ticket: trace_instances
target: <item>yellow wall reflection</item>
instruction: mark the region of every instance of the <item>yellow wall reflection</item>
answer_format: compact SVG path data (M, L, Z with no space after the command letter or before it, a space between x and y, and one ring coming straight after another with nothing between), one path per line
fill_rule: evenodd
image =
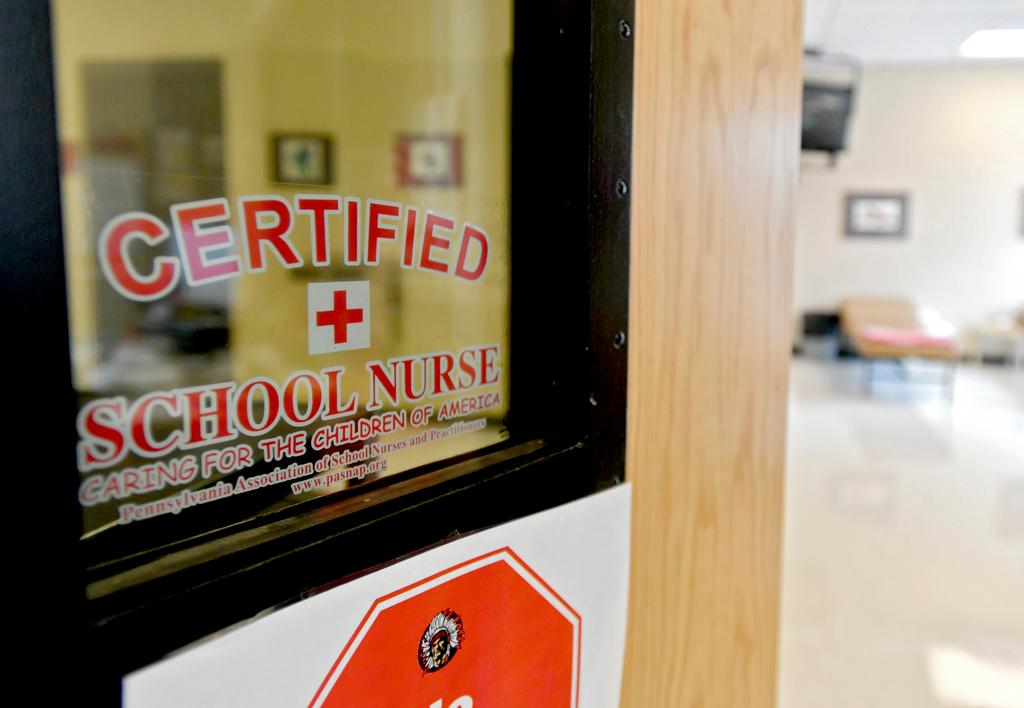
M82 395L132 395L151 390L262 376L282 381L295 370L346 365L348 387L366 391L365 361L486 344L501 346L502 404L487 412L492 424L460 443L401 462L404 469L499 440L504 434L500 421L507 406L509 277L509 179L511 4L471 0L400 0L396 2L326 2L318 0L241 0L161 2L154 0L53 0L59 127L64 156L63 195L75 386ZM394 243L383 247L378 267L345 267L340 217L332 223L331 266L313 268L307 222L297 223L294 242L307 264L290 271L272 262L266 271L199 288L181 288L161 303L139 304L118 299L97 268L97 234L111 217L131 211L145 211L169 223L168 207L176 203L225 196L238 233L238 196L276 194L290 201L298 194L326 194L387 200L445 214L486 228L491 243L486 277L472 283L400 266L401 249ZM370 280L373 342L371 350L310 356L307 346L307 284L341 280ZM397 148L403 134L457 139L459 167L455 185L402 185ZM329 137L331 176L326 184L275 183L274 136ZM139 243L132 252L142 264L156 256Z

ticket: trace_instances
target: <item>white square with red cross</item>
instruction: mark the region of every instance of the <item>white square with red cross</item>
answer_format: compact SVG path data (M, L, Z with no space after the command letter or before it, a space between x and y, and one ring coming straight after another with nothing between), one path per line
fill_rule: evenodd
M371 344L370 327L370 292L369 281L350 281L308 283L308 338L310 355L369 348Z

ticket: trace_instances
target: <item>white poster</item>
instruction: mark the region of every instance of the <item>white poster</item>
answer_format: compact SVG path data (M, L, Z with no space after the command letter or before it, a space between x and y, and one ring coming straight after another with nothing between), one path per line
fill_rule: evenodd
M418 708L492 708L496 706L562 706L592 708L618 705L625 635L629 569L630 486L622 486L457 540L259 618L124 678L124 704L130 708L198 706L398 706Z

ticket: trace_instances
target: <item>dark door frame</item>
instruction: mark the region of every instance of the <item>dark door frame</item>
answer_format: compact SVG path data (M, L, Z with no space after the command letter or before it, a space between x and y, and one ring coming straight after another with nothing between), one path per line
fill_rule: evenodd
M71 385L50 18L44 0L5 0L0 6L0 267L15 359L7 379L12 454L8 459L9 585L18 599L13 607L43 619L25 646L41 665L63 659L64 675L45 684L49 701L66 692L91 706L117 703L122 676L212 632L458 536L560 504L621 482L624 474L632 98L633 8L632 0L521 2L515 9L512 93L512 307L511 406L508 425L515 437L503 448L431 466L422 476L430 485L401 480L379 486L371 508L348 513L344 500L328 500L315 514L295 513L253 521L250 527L147 557L128 557L97 564L83 559L74 454L76 401Z

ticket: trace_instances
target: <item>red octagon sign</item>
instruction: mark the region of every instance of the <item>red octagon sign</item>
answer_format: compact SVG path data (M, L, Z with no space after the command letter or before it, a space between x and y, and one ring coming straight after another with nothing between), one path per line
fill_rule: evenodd
M519 557L506 547L457 565L375 600L313 698L309 706L397 706L412 708L489 708L525 706L571 708L578 706L581 617Z

